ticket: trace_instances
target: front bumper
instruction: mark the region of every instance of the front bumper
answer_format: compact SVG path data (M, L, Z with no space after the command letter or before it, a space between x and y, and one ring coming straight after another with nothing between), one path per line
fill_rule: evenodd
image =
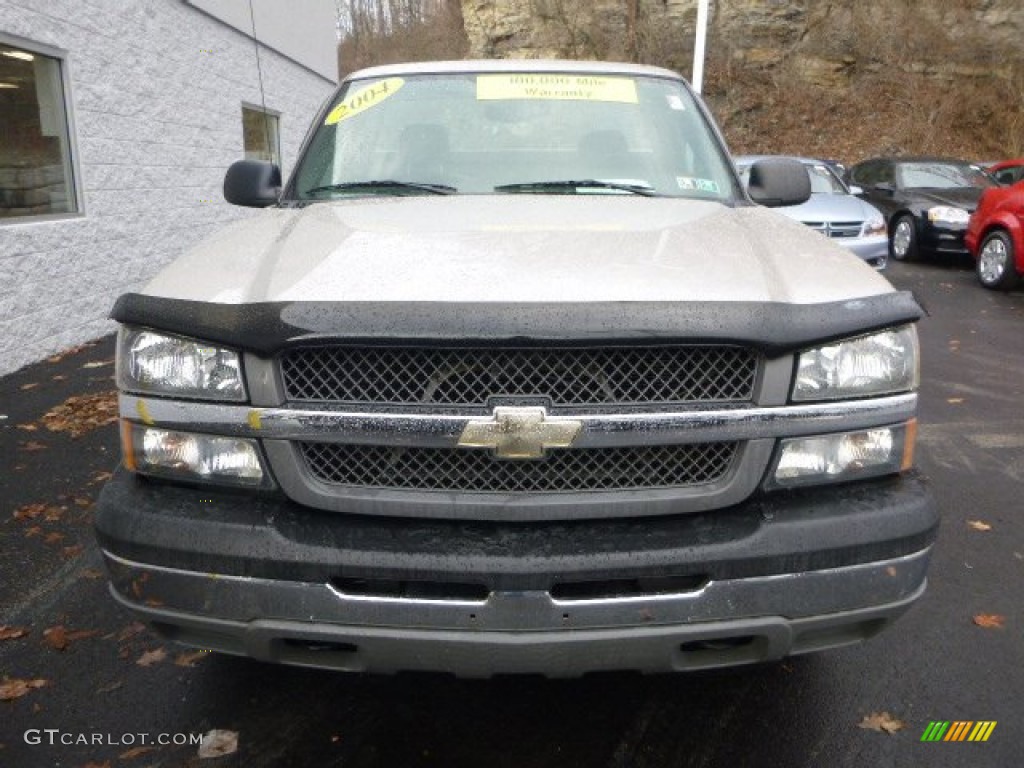
M881 630L924 592L926 569L938 522L934 504L920 480L913 475L821 489L773 493L715 512L652 518L529 523L381 518L307 509L280 498L178 487L140 480L121 470L102 492L95 524L117 599L170 639L193 646L292 664L356 671L436 670L467 676L520 673L572 676L595 670L630 669L651 672L733 666L857 642Z
M848 240L839 239L835 241L875 268L880 270L886 267L889 254L889 245L888 236L884 234L860 237Z
M970 254L965 239L967 225L943 222L931 222L923 215L920 230L920 247L925 251L940 255L965 256Z

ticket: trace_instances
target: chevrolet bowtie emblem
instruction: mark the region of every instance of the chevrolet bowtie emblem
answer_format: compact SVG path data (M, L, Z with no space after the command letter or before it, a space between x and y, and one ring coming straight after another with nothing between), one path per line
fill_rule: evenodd
M562 448L570 446L582 428L582 422L569 419L547 420L546 410L542 407L495 407L493 418L485 421L470 421L463 430L458 442L459 447L491 448L499 458L528 459L541 458L547 448Z

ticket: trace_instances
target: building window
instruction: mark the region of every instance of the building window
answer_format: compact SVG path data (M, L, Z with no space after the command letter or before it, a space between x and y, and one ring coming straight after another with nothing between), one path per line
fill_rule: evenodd
M279 116L274 113L257 108L243 105L242 110L244 157L249 160L258 160L274 163L280 167Z
M61 59L0 40L0 221L24 217L74 213L78 211L72 165L67 110Z

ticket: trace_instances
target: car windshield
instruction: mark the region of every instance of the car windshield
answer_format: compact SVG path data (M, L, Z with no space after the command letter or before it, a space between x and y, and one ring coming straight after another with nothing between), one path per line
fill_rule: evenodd
M811 193L823 195L848 195L849 191L840 179L824 164L814 164L803 162L807 170L811 186ZM749 186L749 176L753 161L742 160L737 163L737 167L743 186Z
M816 165L805 164L810 179L812 194L845 195L850 193L843 183L828 167L823 164L814 164Z
M678 80L649 76L564 73L460 72L354 80L341 90L316 129L290 183L285 199L313 201L353 196L435 194L600 194L685 197L730 201L739 196L726 154L688 90Z
M940 189L972 187L981 188L997 186L993 179L976 166L965 164L934 162L901 163L897 167L900 188L936 188Z

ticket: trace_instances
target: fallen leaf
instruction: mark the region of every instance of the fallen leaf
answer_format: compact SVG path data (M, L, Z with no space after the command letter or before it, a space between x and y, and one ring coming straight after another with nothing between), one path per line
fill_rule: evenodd
M34 424L18 424L17 428L25 431L29 431L33 432L38 430L38 427Z
M196 661L204 657L208 654L208 651L200 650L192 652L184 652L177 655L174 662L176 666L193 668Z
M112 477L112 473L108 471L100 471L93 474L93 479L89 482L89 486L110 480Z
M143 667L148 667L165 660L167 655L166 651L162 648L158 648L154 650L144 652L140 658L136 662L137 665Z
M24 636L28 634L28 629L21 627L13 627L5 625L0 625L0 640L16 639Z
M139 576L132 580L131 587L133 596L138 599L142 599L144 585L149 579L149 572L144 572Z
M65 559L72 559L78 556L83 552L84 548L82 544L77 544L69 546L63 547L61 551L61 556Z
M203 735L201 744L198 751L198 755L200 759L214 758L235 753L238 747L238 732L213 729Z
M40 503L23 505L14 511L13 516L15 520L19 520L35 519L46 510L47 505Z
M55 544L59 542L64 539L64 534L59 532L49 532L44 538L44 543L49 545L50 544Z
M30 452L35 452L45 450L46 446L38 441L31 441L19 444L20 449Z
M993 528L991 525L985 522L978 520L967 521L967 525L971 528L978 531L989 531Z
M83 571L82 576L87 579L94 580L100 579L104 576L103 572L98 569L91 568Z
M52 432L68 432L72 438L77 438L97 428L116 423L118 416L117 391L112 390L102 393L72 396L46 413L40 421Z
M110 761L105 761L101 763L90 761L80 768L111 768L111 764Z
M56 522L60 520L67 509L67 507L47 506L44 511L44 520L47 522Z
M126 627L118 634L117 639L119 643L124 642L133 638L145 630L145 626L139 622L133 622Z
M73 500L74 504L79 507L84 508L88 508L94 506L94 501L88 497L76 496Z
M973 623L980 627L992 629L1000 629L1004 628L1005 616L994 614L978 614L973 617Z
M37 387L40 385L36 382L32 383L28 383L21 386L20 388L23 392Z
M0 684L0 701L10 701L21 697L27 694L30 690L40 688L49 684L49 681L42 679L22 680L24 679L4 679Z
M64 350L48 358L47 357L47 362L54 363L60 362L67 357L77 354L88 348L95 346L95 343L86 343L80 345L74 346Z
M156 750L156 747L148 746L137 746L122 753L117 757L122 761L130 760L145 754Z
M79 640L86 639L99 635L99 630L76 630L71 632L67 633L67 640L70 642L74 642Z
M92 369L104 367L114 364L114 359L113 358L103 361L99 361L91 362L87 363L82 366L83 369Z
M964 398L956 397L952 398L948 398L946 403L953 404L959 404L964 402Z
M63 381L67 379L67 376L57 374L59 375L54 375L52 378L53 381Z
M894 717L886 711L868 714L858 725L859 728L866 729L893 734L902 729L906 728L906 723Z
M25 537L28 538L41 535L42 533L42 528L39 526L33 526L25 530Z
M62 624L45 629L43 633L44 640L53 650L60 651L64 651L68 645L67 633Z
M120 688L123 686L123 682L117 681L101 687L96 690L96 694L101 694L111 692Z

